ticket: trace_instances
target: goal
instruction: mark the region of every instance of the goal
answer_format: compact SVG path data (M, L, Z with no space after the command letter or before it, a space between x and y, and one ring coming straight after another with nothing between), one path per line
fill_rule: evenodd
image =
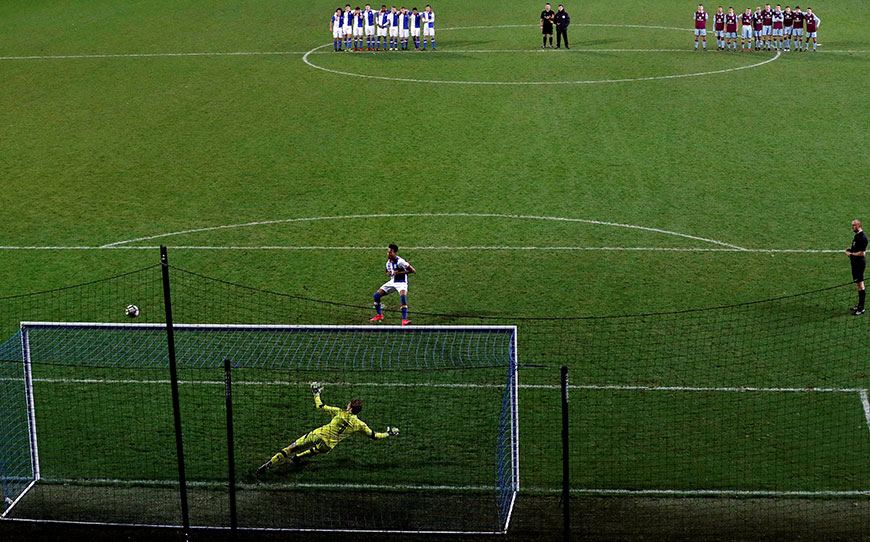
M0 364L0 403L9 415L3 420L4 444L0 449L4 518L180 527L187 515L192 528L238 525L242 529L404 532L507 532L519 487L517 346L515 326L315 326L175 324L174 329L180 432L175 431L166 325L156 324L24 322L7 349ZM400 427L400 436L376 441L355 436L300 466L285 462L258 477L256 467L300 436L330 420L314 404L308 385L313 379L324 383L323 401L343 408L352 397L363 400L360 418L378 432L388 425ZM231 427L227 427L228 405L235 414Z

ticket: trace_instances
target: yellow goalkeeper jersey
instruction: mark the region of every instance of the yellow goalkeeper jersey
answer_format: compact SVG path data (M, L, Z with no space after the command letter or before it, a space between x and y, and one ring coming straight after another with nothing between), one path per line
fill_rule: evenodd
M318 394L314 398L316 407L328 413L332 416L332 420L327 424L320 427L310 432L312 436L319 436L330 449L335 447L339 443L353 433L360 432L373 439L382 439L388 437L387 433L377 433L368 427L366 423L359 419L356 415L349 412L347 410L325 405Z

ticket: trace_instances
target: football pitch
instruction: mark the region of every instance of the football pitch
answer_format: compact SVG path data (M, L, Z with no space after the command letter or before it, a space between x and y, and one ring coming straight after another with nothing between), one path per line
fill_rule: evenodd
M571 50L541 50L538 2L442 2L431 5L437 16L437 51L333 53L328 24L336 6L296 1L7 2L0 4L0 171L4 224L0 238L0 298L96 280L159 263L157 246L168 245L171 265L225 281L308 298L368 307L380 283L389 242L416 268L408 294L412 324L465 323L434 315L460 315L511 325L513 319L637 315L737 304L824 288L849 282L850 221L865 215L870 46L860 15L866 6L854 0L812 2L821 22L818 52L719 52L710 29L707 52L693 51L692 15L698 4L672 1L569 3ZM793 518L868 527L870 382L861 352L846 364L826 346L804 352L829 322L859 349L864 317L846 321L855 290L847 286L820 303L788 304L788 321L778 365L729 364L739 348L776 350L774 326L753 313L759 334L722 325L717 331L742 337L735 349L699 333L694 354L621 365L557 334L525 351L521 324L519 362L547 366L520 369L521 496L556 500L561 481L558 365L567 364L571 373L572 488L584 529L626 535L675 516L685 526L703 515L711 532L728 532L735 519L749 533L760 516L785 531ZM97 391L147 398L155 377L104 374L106 380L143 381L121 385L71 383L47 374L43 394L98 399ZM460 471L422 466L401 451L387 473L398 484L464 485ZM134 478L122 453L113 473L45 447L53 478ZM679 327L636 317L631 340L688 343ZM463 424L462 406L483 392L462 386L435 388L430 397L450 403L445 418ZM336 484L380 484L368 469L399 445L392 443L361 462L365 474L337 474ZM102 423L65 413L60 401L46 420L61 443L66 425ZM348 311L311 304L305 324L348 323ZM388 374L360 379L359 387L376 398L384 383L425 378ZM558 527L517 515L524 532L558 533ZM267 439L241 451L254 463L277 443ZM117 322L127 303L140 302L144 321L160 321L148 305L136 299L117 299ZM3 312L0 323L6 341L24 316ZM203 418L201 435L220 434L222 418ZM286 401L301 400L302 385L283 391ZM437 441L456 438L446 426L430 436ZM414 400L412 391L399 387L395 403ZM78 321L85 316L58 311L51 319ZM266 312L256 323L286 324ZM437 376L458 385L473 376ZM76 437L76 446L91 449L96 441ZM250 379L269 381L288 377L262 374ZM399 298L389 295L385 306L396 310ZM313 423L310 416L283 435ZM187 322L207 318L188 310ZM218 472L197 473L208 483Z

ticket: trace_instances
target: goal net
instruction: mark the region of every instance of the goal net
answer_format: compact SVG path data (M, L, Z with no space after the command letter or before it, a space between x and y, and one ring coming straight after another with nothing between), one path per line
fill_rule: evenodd
M427 532L506 532L519 487L516 327L433 326L425 327L226 325L174 325L185 484L190 523L195 527L229 526L234 518L241 528L260 529ZM0 432L0 465L5 517L49 521L172 526L181 525L180 487L165 324L29 323L0 349ZM398 436L375 440L353 435L325 454L317 454L298 465L285 460L258 476L257 467L308 432L331 421L329 415L316 408L308 383L323 382L323 402L344 409L352 398L363 401L359 417L378 433L393 425L401 430ZM227 437L227 395L233 409L232 440ZM229 480L229 450L233 450L235 479ZM224 360L230 361L230 379L225 379ZM237 506L229 506L231 489Z

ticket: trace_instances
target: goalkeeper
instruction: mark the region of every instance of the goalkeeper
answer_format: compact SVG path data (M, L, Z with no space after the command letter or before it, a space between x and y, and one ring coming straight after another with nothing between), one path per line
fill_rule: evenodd
M314 381L311 385L316 408L321 409L331 415L332 419L329 423L311 431L277 453L272 458L257 469L257 475L263 474L283 458L289 458L295 464L299 464L302 458L311 455L328 453L340 442L353 433L360 432L373 439L382 439L400 434L398 428L390 427L383 433L375 432L364 422L360 420L357 416L362 409L362 402L358 399L352 399L344 410L337 407L328 406L323 403L320 396L323 386Z

